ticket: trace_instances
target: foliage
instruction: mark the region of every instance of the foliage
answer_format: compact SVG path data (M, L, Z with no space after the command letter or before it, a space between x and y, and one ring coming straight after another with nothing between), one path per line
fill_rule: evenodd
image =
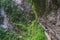
M20 38L18 34L13 31L7 31L5 32L4 30L0 29L0 40L20 40Z
M22 32L21 33L21 35L22 35L24 40L46 40L46 37L44 33L44 29L42 27L38 22L39 21L35 20L31 22L33 23L28 25L26 23L25 25L21 23L21 24L18 25L17 23L18 27L18 29L19 27ZM21 29L22 27L22 30Z
M35 19L34 14L30 12L28 13L24 10L22 12L21 8L24 6L21 7L20 5L18 8L18 4L17 6L13 0L6 0L8 1L4 0L6 1L2 0L3 1L5 2L1 3L3 5L0 7L3 7L6 13L10 19L8 19L14 23L16 23L20 21L20 22L27 23L28 25L29 21L31 21ZM22 8L24 9L26 8Z
M22 39L18 39L18 40L46 40L46 37L44 33L44 30L41 25L39 24L39 22L38 22L38 16L40 11L41 12L41 15L44 10L43 9L45 4L44 3L45 1L42 0L43 1L43 6L41 2L41 7L40 4L38 3L38 5L37 4L35 5L35 3L34 0L31 0L31 4L32 4L32 10L33 10L33 13L27 13L25 10L23 11L21 10L21 8L19 8L19 7L22 7L20 6L18 7L18 5L15 5L15 2L11 0L7 0L7 1L5 0L5 1L3 0L4 2L2 3L3 6L2 6L4 9L8 17L9 17L10 22L12 22L13 25L18 28L16 32L18 31L18 33L20 33L20 35L22 35ZM8 32L4 32L2 31L4 34L1 33L1 35L5 35L3 36L3 39L1 38L2 40L5 40L5 39L8 38L9 40L16 40L18 38L18 36L16 36L16 33L10 32L8 31ZM15 35L15 36L12 36L12 35ZM16 39L14 39L15 37ZM40 7L37 6L40 6ZM38 9L38 8L40 8ZM33 21L33 20L35 20ZM7 34L7 33L9 33ZM5 37L7 37L5 38ZM40 1L40 0L39 0ZM37 8L36 7L37 7ZM39 9L40 9L40 10ZM42 10L42 11L41 10ZM17 35L18 35L18 34Z
M60 6L60 2L57 1L59 0L49 0L51 1L47 0L30 0L31 4L32 4L33 8L37 13L38 17L47 16L45 15L49 14L49 12L53 10L57 10ZM48 1L50 2L47 2Z
M45 4L46 1L44 0L32 0L30 1L32 5L34 10L36 11L38 16L40 15L41 16L44 14L46 5Z
M29 28L28 26L28 40L46 40L45 33L44 35L44 30L40 24L39 25L38 21L34 20L30 26Z

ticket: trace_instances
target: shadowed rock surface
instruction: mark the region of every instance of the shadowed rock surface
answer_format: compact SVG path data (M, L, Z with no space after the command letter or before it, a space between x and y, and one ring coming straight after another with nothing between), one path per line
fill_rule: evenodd
M51 11L49 15L48 14L44 20L44 18L40 18L39 20L41 24L46 28L44 29L48 29L49 31L49 35L51 36L52 40L60 40L60 8L57 10L55 10Z
M4 9L0 9L1 13L0 14L3 18L4 19L0 18L2 19L2 24L1 22L0 27L7 30L7 29L11 29L9 30L13 29L13 27L9 22L8 18L5 12L4 13Z

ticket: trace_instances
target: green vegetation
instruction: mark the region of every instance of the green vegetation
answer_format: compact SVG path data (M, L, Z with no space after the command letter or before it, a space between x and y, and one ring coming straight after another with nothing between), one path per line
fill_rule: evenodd
M0 40L20 40L21 39L18 34L13 31L8 31L4 32L4 30L0 29Z
M40 24L39 26L39 24L36 20L32 22L32 23L28 28L28 38L29 36L28 40L46 40L45 33L44 35L44 30Z
M30 1L32 5L32 7L37 13L38 17L41 16L39 17L43 16L44 12L45 12L46 4L46 0L32 0Z
M29 24L28 26L22 24L18 26L20 27L17 28L21 28L22 26L23 30L20 29L18 30L22 30L21 31L20 35L13 31L9 31L11 30L4 32L4 30L0 29L0 39L3 40L46 40L45 33L44 35L44 30L40 24L39 26L39 24L35 19L30 26ZM20 37L21 37L21 38L20 39Z
M36 8L37 7L37 4L35 5L34 1L31 1L31 4L32 4L32 10L33 10L33 13L27 13L26 11L22 11L21 8L19 8L16 5L14 5L14 1L11 0L6 0L5 1L3 0L3 3L2 4L3 6L2 6L4 9L8 17L9 17L9 19L12 24L19 29L15 32L14 31L10 32L10 30L6 32L2 31L0 33L2 36L0 36L0 38L1 40L46 40L46 37L44 33L44 30L41 25L40 25L38 21L38 17L39 17L39 12L43 12L44 10L43 9L44 8L44 3L45 3L45 1L43 1L43 4L41 3L41 7L40 8L41 10L39 10L39 12L38 12L38 10L37 10L40 7ZM19 36L22 36L22 38L21 39L18 39L19 38ZM39 7L40 5L38 5ZM13 37L12 35L14 35ZM37 3L40 4L40 3ZM27 15L29 15L27 16ZM33 16L31 17L31 16ZM4 36L2 37L2 36ZM1 0L2 1L2 0ZM43 7L42 7L43 6ZM41 8L42 8L42 9ZM20 34L20 35L19 35ZM19 35L19 36L18 36Z

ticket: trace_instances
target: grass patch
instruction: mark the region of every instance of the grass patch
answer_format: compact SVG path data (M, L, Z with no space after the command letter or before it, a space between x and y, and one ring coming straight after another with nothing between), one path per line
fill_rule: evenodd
M21 33L21 34L23 38L23 40L46 40L46 36L44 32L44 30L40 24L35 20L33 21L32 22L30 25L24 24L26 25L20 24L14 24L18 26L19 29L19 26L21 30L22 28Z

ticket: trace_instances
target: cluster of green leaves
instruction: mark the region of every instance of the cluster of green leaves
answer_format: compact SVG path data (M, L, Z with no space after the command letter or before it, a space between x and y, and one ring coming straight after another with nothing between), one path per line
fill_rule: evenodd
M46 37L44 33L44 29L42 27L38 22L39 21L35 20L31 22L33 23L28 27L28 40L46 40Z
M20 35L13 31L11 31L9 30L5 32L4 30L0 29L0 40L46 40L46 37L44 33L44 30L42 27L38 22L37 20L32 21L32 24L29 24L29 25L25 25L21 23L21 24L16 24L21 32ZM20 35L22 35L20 36ZM21 37L22 36L22 38Z
M44 30L40 24L39 24L37 20L33 20L35 21L32 21L32 23L28 25L26 24L21 24L23 23L19 24L14 24L18 26L19 29L20 27L21 32L21 36L22 35L24 40L47 40L46 37L45 33L44 35ZM23 30L21 30L21 29L22 29Z
M22 12L21 8L25 9L22 7L24 6L21 6L17 7L19 6L14 4L16 3L12 0L6 0L8 1L5 0L6 1L3 0L1 1L5 1L2 3L2 2L0 3L4 6L0 6L3 7L6 13L12 22L15 23L19 22L26 23L28 24L30 20L31 21L35 19L35 18L33 13L27 13L24 9Z
M35 7L35 5L32 5L32 8L34 12L34 14L28 13L24 11L21 11L21 9L20 8L18 8L18 6L14 5L14 2L12 0L7 0L7 1L6 0L3 2L4 5L3 5L3 7L11 22L12 22L13 25L18 28L18 33L20 33L22 35L22 39L19 40L46 40L46 37L44 33L44 30L41 25L38 23L38 14L37 14L38 12L36 12L36 10L37 8L36 8L37 6ZM13 39L13 40L16 40L16 39L13 39L13 38L15 38L15 37L12 37L12 34L10 32L6 32L4 34L1 34L1 35L6 35L4 37L7 37L7 35L9 40L12 40ZM9 37L11 36L12 38ZM32 2L34 4L34 2ZM16 35L15 33L14 35ZM7 34L7 33L9 33ZM17 38L17 36L16 37ZM6 40L6 38L5 39ZM37 4L36 4L37 5ZM33 16L33 17L32 17ZM33 20L34 20L34 21ZM11 34L11 35L10 34Z
M0 40L20 40L21 39L17 33L13 31L6 31L6 32L2 29L0 27Z

